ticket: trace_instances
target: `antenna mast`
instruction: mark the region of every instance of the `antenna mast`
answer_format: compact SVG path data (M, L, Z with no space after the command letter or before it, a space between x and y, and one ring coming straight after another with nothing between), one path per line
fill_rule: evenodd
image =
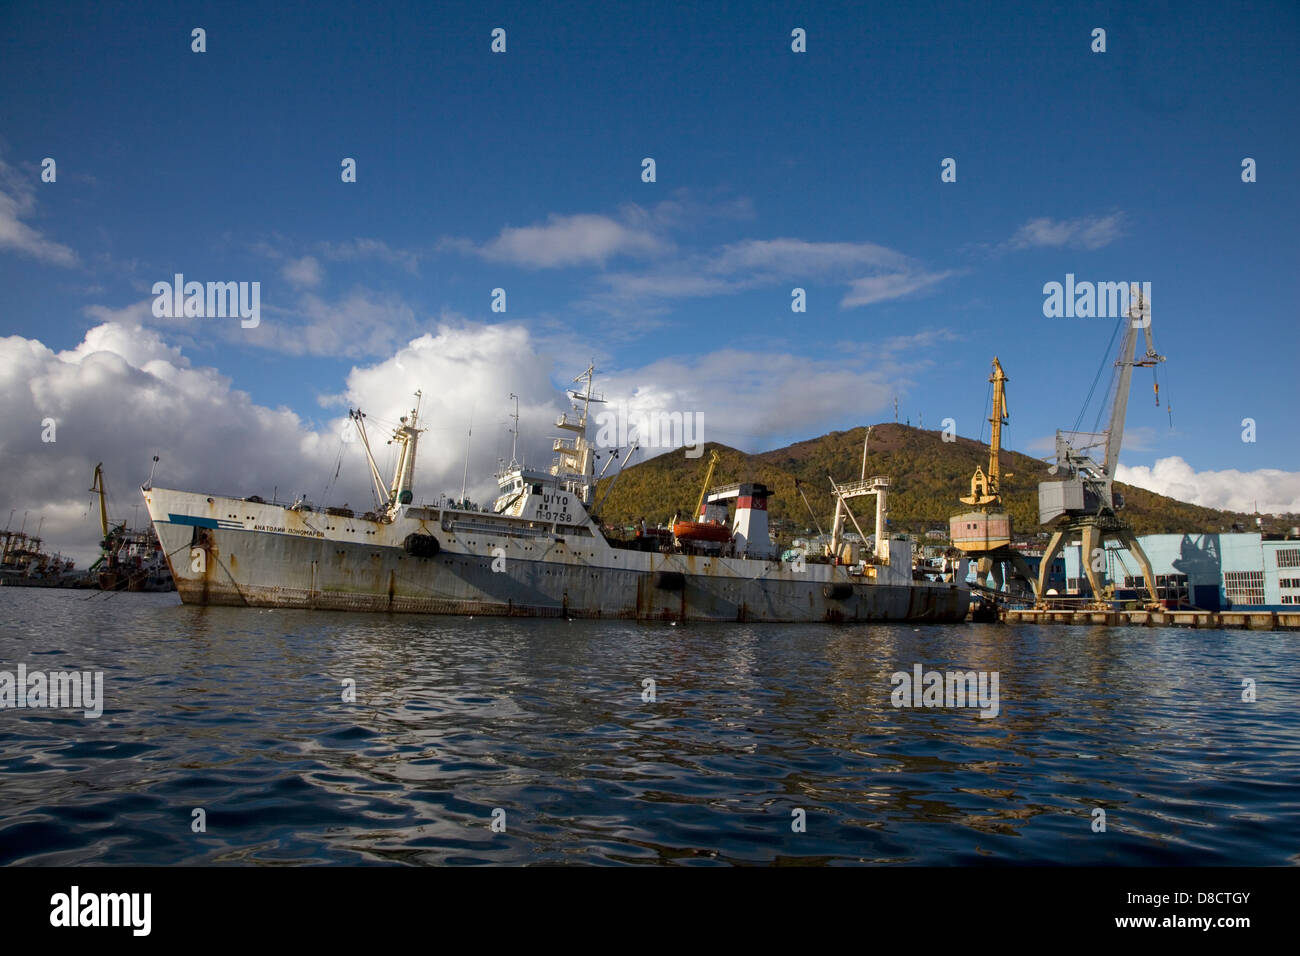
M518 463L517 452L517 444L519 424L519 398L515 393L511 393L509 397L515 401L515 410L512 416L514 423L512 431L512 452L511 467L517 467Z
M470 452L470 444L472 436L472 429L473 407L471 407L471 412L469 422L467 429L467 440L464 467L463 472L461 501L465 500L467 485L467 475Z

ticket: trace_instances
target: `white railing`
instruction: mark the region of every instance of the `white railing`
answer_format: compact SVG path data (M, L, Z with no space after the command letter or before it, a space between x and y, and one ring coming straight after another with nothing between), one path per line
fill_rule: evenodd
M879 475L865 479L838 485L839 494L845 498L856 497L876 493L879 489L889 487L890 481L888 476Z

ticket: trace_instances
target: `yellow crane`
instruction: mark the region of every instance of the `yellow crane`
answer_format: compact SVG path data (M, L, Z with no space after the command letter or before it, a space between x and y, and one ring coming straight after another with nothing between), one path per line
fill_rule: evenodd
M125 521L111 528L107 512L107 488L101 461L95 467L90 492L99 496L99 518L102 536L100 544L101 550L101 556L90 566L90 570L94 570L107 560L109 556L116 548L115 539L125 531Z
M102 462L96 465L94 471L91 492L99 494L99 512L102 536L106 539L109 535L106 499L107 495L105 486L102 466Z
M711 451L711 456L702 489L692 518L693 522L698 520L703 510L704 503L716 465L721 458L716 449L715 449Z
M952 545L976 560L976 582L984 588L991 573L994 591L1000 591L1004 582L1006 565L1011 565L1013 573L1033 587L1035 576L1022 556L1012 548L1012 523L1010 514L1003 510L1000 483L1003 476L1000 467L1001 432L1008 419L1005 385L1008 379L996 356L992 364L992 374L989 380L993 387L991 413L989 419L992 428L987 472L978 465L971 480L969 495L959 498L963 503L974 506L977 510L952 516L950 520L950 538ZM1013 477L1009 471L1004 477Z
M989 464L987 474L978 465L972 478L970 495L960 498L963 503L984 507L1001 503L1000 492L1000 449L1001 429L1008 419L1005 389L1007 378L996 356L993 360L993 373L989 380L993 385L992 409L989 421L992 427L991 434Z

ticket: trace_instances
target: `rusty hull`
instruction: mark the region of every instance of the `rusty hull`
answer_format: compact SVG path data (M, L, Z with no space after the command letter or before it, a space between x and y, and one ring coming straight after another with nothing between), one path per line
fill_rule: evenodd
M144 494L183 602L197 604L441 614L691 621L774 622L963 621L969 607L970 591L958 585L910 581L911 567L877 583L851 576L846 568L809 562L801 572L778 561L632 551L610 546L592 525L560 534L519 523L517 533L482 529L492 516L412 505L391 524L289 509L282 506L150 488ZM410 533L434 535L442 547L435 557L414 557L401 546ZM828 584L851 583L851 593L839 599L826 596Z

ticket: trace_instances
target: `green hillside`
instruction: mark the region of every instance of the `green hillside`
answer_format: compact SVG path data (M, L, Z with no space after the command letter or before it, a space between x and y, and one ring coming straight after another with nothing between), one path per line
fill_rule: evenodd
M723 445L709 443L703 456L689 460L680 449L625 468L601 509L601 518L611 526L627 526L643 516L651 523L670 521L676 513L686 518L696 505L708 463L708 452L716 448L721 457L712 482L716 486L738 481L760 481L775 491L768 508L773 524L785 538L815 526L795 487L797 478L822 528L828 530L834 505L827 474L842 482L860 477L865 429L856 427L753 456ZM873 426L866 475L887 474L892 480L889 502L891 530L921 533L932 528L946 528L950 514L966 509L957 499L968 492L970 479L977 465L987 465L988 446L966 438L944 443L942 433L891 423ZM1253 531L1255 517L1200 507L1118 483L1127 505L1121 513L1139 533L1197 533L1229 531L1235 522ZM1019 536L1044 530L1037 523L1037 483L1049 477L1047 462L1004 449L1001 458L1003 494ZM1265 530L1282 530L1294 523L1293 518L1265 518ZM868 498L855 510L866 531L873 504ZM604 497L609 478L600 483L596 501Z

